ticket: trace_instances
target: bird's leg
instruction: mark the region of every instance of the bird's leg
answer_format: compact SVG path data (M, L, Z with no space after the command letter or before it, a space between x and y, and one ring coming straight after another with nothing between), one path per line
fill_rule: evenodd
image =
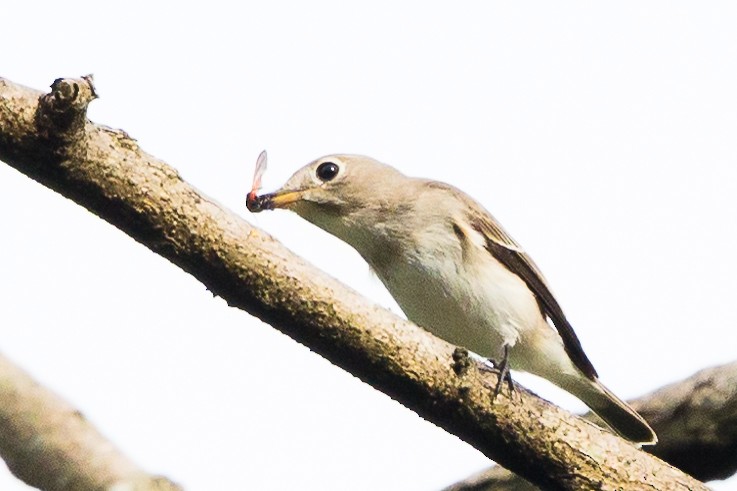
M509 353L510 347L508 344L504 344L503 349L503 357L500 363L498 363L492 359L489 360L499 372L498 382L494 390L493 399L497 397L501 391L504 381L508 383L510 391L510 395L514 392L514 388L509 365Z

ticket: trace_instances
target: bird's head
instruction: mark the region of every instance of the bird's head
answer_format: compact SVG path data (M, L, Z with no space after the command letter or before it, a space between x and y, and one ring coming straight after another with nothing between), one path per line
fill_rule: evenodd
M371 225L367 220L374 220L383 213L391 212L392 203L396 201L397 191L407 178L397 170L368 157L356 155L330 155L318 159L301 168L278 190L248 200L248 209L252 212L276 209L289 209L303 218L346 241L350 242L346 234L357 228L365 228Z

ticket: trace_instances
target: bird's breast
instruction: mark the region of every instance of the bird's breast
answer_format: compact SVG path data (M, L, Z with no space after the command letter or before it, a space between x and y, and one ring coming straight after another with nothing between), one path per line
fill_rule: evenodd
M522 333L539 325L540 313L534 296L521 279L508 270L484 249L478 249L469 255L454 239L441 244L431 238L413 242L425 244L427 247L405 247L382 260L369 261L382 281L409 319L438 336L454 344L465 347L482 356L494 358L499 357L503 343L514 345ZM444 233L443 237L455 238Z

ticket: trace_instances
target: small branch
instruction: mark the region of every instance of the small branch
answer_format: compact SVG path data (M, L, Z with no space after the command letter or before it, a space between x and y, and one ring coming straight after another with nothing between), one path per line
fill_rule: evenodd
M0 80L0 157L18 170L79 203L199 279L206 286L233 306L246 310L440 426L471 444L489 457L547 489L573 490L594 488L706 490L705 486L608 432L586 422L518 387L512 398L500 395L492 405L490 388L496 385L496 375L482 372L462 354L453 359L454 347L412 324L369 302L296 256L267 235L205 197L181 179L175 170L144 152L126 134L88 122L73 136L64 127L66 146L61 150L49 134L40 134L35 120L42 94Z
M685 380L672 384L631 402L632 406L647 419L659 436L659 444L646 450L693 476L704 481L728 478L737 471L737 361L729 364L700 371ZM502 467L494 466L448 487L444 491L533 491L539 489Z
M500 466L496 465L472 475L443 489L442 491L538 491L541 489L510 471Z
M661 439L661 444L647 450L655 455L701 480L725 479L737 472L737 361L729 364L703 370L683 381L669 385L633 402L633 407L651 423Z
M124 456L90 424L84 416L59 397L42 387L27 374L0 354L0 454L14 475L31 486L46 490L64 490L123 489L174 491L182 488L162 477L148 475Z
M78 80L70 79L58 79L53 82L51 92L42 96L37 114L37 125L40 132L49 139L60 139L62 144L65 140L73 142L83 129L87 121L86 112L89 103L97 97L93 84L93 78L91 74Z

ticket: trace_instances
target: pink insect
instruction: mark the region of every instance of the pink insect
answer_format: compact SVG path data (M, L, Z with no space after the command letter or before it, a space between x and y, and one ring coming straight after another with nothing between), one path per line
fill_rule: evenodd
M264 149L260 154L257 160L256 166L255 168L253 182L251 190L247 196L247 206L250 210L256 202L257 196L257 192L261 187L261 179L267 167L267 153Z

